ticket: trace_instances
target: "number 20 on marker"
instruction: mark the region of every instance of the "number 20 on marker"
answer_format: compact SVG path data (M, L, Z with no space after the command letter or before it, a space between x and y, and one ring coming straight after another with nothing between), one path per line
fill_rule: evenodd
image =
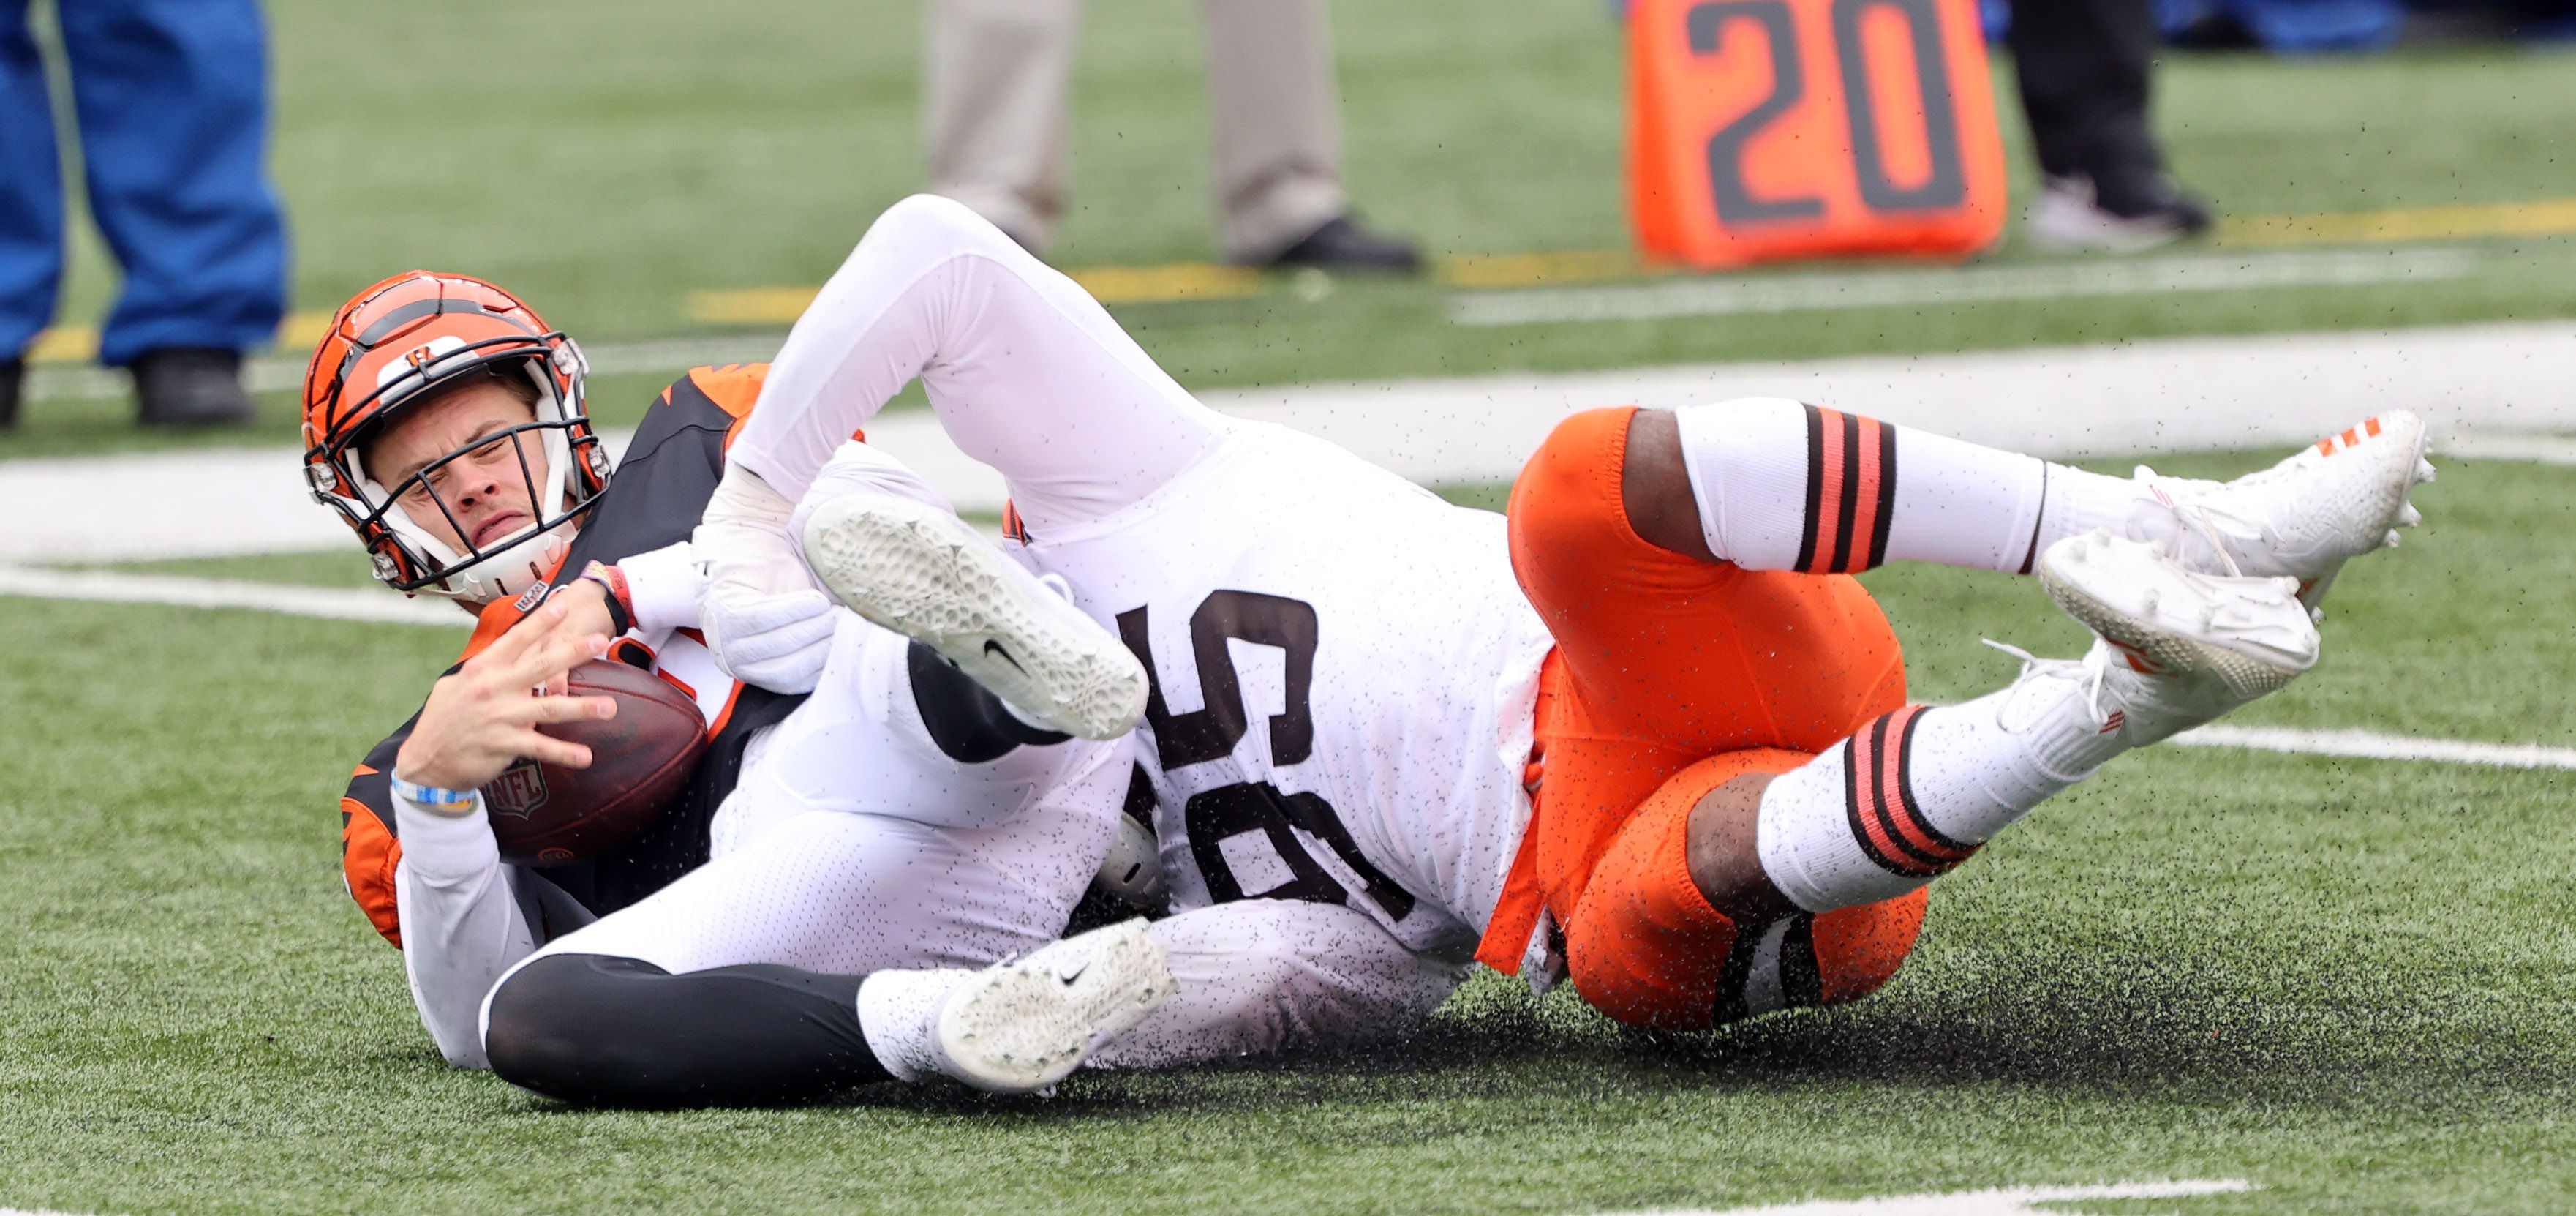
M1637 0L1631 11L1631 202L1639 243L1648 257L1708 267L1806 257L1872 254L1960 257L1988 246L2000 232L2006 209L2004 163L1975 0Z

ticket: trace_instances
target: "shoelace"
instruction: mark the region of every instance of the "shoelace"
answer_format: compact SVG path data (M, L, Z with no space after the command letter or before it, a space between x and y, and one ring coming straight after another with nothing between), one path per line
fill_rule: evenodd
M2097 728L2107 725L2110 717L2102 702L2111 662L2111 651L2106 645L2096 645L2080 660L2073 661L2082 673L2071 677L2080 680L2090 721ZM1988 638L1981 640L1984 645L2016 658L2023 664L2020 676L2027 677L2035 669L2046 668L2063 661L2042 659L2019 647Z
M2156 488L2152 480L2159 476L2150 466L2140 465L2133 470L2133 478L2146 486L2179 522L2196 530L2216 554L2229 576L2242 576L2242 570L2230 552L2216 523L2213 509L2202 503L2186 502ZM2246 527L2250 532L2259 537L2261 528L2251 521L2229 514L2229 519Z

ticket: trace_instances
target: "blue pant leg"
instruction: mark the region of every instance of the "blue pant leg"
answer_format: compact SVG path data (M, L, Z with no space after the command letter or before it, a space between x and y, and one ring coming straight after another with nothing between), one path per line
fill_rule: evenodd
M286 248L281 211L266 174L267 64L264 22L256 0L59 0L93 213L124 274L124 290L102 334L101 361L116 366L156 347L183 346L248 349L271 341L285 309Z
M29 0L0 0L0 362L17 357L51 318L56 305L63 262L63 203L58 150L44 69L27 24Z

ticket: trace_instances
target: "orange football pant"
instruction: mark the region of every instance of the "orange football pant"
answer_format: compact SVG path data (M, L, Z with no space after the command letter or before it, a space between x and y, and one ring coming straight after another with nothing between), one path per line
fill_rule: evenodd
M1536 729L1534 819L1478 957L1501 971L1516 971L1542 903L1563 930L1570 977L1587 1001L1621 1022L1679 1029L1706 1028L1719 1019L1720 982L1739 928L1709 905L1686 870L1687 823L1693 806L1710 791L1742 774L1787 772L1905 701L1901 652L1884 614L1852 577L1757 571L1691 559L1648 543L1630 528L1620 487L1632 407L1589 411L1562 422L1524 468L1509 503L1510 552L1519 581L1559 644L1543 675ZM1858 999L1887 981L1910 950L1924 911L1923 891L1822 915L1811 925L1819 1003Z

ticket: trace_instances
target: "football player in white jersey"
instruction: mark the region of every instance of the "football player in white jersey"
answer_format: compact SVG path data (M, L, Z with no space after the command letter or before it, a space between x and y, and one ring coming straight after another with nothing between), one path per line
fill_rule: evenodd
M953 201L916 196L883 214L794 329L730 455L699 551L713 563L703 615L717 638L813 573L858 613L924 640L995 688L1031 681L1014 702L1086 700L1010 659L1045 640L1009 606L1031 570L1053 573L1147 665L1153 693L1132 745L1151 782L1176 914L1151 930L1171 951L1181 993L1095 1062L1162 1063L1409 1029L1446 996L1471 958L1542 984L1567 974L1590 1004L1627 1023L1694 1029L1778 1008L1852 1000L1883 985L1913 946L1928 882L2041 801L2110 760L2278 689L2317 660L2309 603L2341 567L2416 519L2406 492L2429 473L2421 424L2403 413L2375 420L2236 483L2108 477L1787 401L1741 401L1675 411L1597 410L1570 417L1528 462L1507 517L1455 508L1326 442L1205 410L1078 288ZM2098 637L2081 660L2030 659L2010 687L1955 707L1908 706L1894 634L1851 572L1901 558L2033 575ZM1007 478L1015 542L1006 559L942 514L872 490L830 488L846 436L916 375L950 437Z
M480 622L458 667L432 687L424 709L359 764L342 804L344 869L351 894L403 956L420 1017L447 1059L568 1100L655 1104L789 1100L884 1078L949 1074L993 1089L1041 1086L1170 987L1157 950L1132 926L1049 946L1094 873L1129 796L1131 764L1110 745L1054 732L1044 706L1024 718L918 644L836 609L818 593L769 601L731 635L730 663L784 685L784 694L738 686L716 667L697 631L699 567L689 543L720 474L723 448L757 393L760 365L695 369L660 396L613 470L583 410L583 362L576 346L510 293L465 276L409 272L362 291L340 311L314 357L305 388L308 484L353 527L392 587L452 599ZM696 696L711 742L682 792L637 839L565 865L505 865L488 821L484 786L526 761L585 766L584 749L533 729L614 709L608 699L537 695L575 663L602 652L646 668ZM1095 637L1103 735L1118 735L1142 706L1142 675L1108 636L1040 587L1020 612ZM835 474L932 507L937 498L892 460L857 447ZM1045 667L1065 657L1036 646L1028 660Z

